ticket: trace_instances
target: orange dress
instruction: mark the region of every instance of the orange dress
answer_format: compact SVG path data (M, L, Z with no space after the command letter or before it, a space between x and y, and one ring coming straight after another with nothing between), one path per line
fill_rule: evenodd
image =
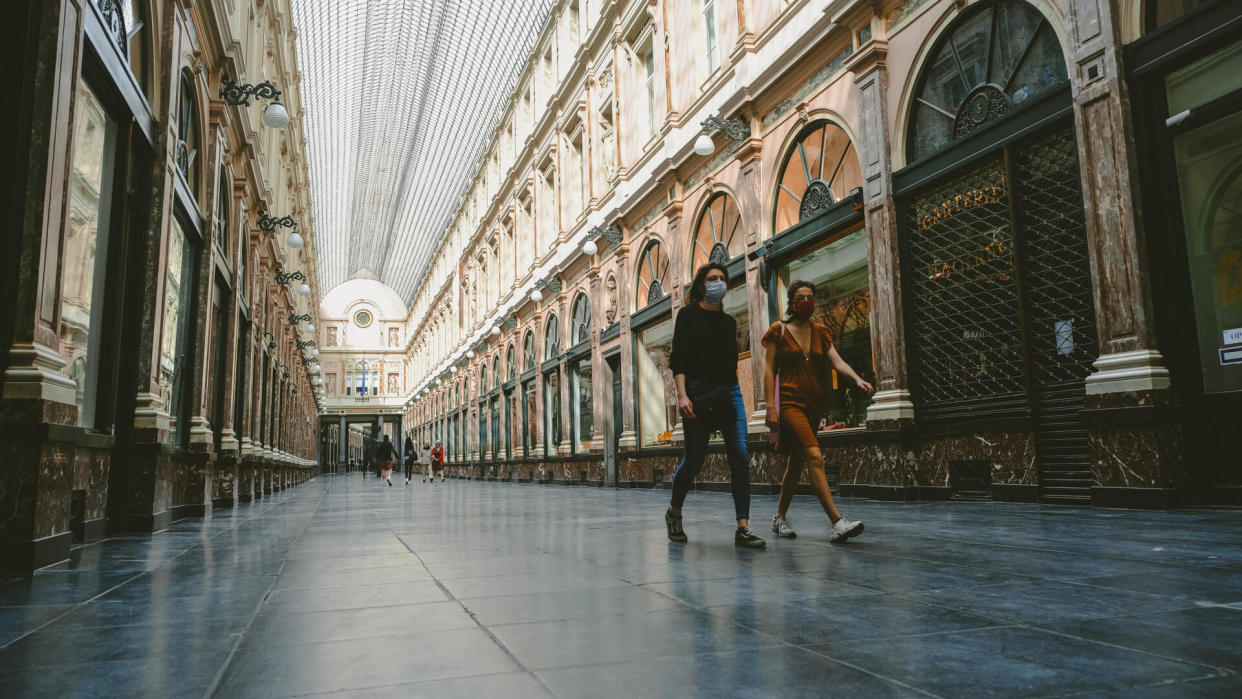
M827 391L822 380L830 366L829 351L833 345L831 334L825 326L812 322L808 348L801 347L788 328L782 328L782 322L776 322L763 336L762 343L776 352L775 371L779 380L780 412L780 445L784 450L799 446L806 448L817 446L816 429L827 398Z

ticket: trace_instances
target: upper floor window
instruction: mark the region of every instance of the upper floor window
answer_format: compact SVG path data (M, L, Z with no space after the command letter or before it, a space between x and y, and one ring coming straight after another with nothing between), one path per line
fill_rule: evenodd
M199 147L197 103L194 92L194 82L187 72L182 77L180 83L180 95L178 111L178 140L175 156L177 167L184 177L192 192L197 196L199 191L199 182L198 169L194 165Z
M507 376L507 381L513 381L516 377L516 354L514 344L509 344L506 354Z
M523 349L523 366L526 371L535 369L535 352L533 332L528 330L524 338Z
M709 75L715 72L718 65L718 45L716 29L715 0L703 0L702 7L702 14L707 57L707 70Z
M740 213L735 198L721 191L713 196L700 216L694 237L691 272L709 262L725 264L745 250L745 243L741 228Z
M637 277L635 309L641 309L663 298L667 284L667 275L669 264L668 256L659 241L654 240L648 243L639 259L637 267Z
M498 388L501 384L500 361L499 353L492 358L492 384L493 388Z
M222 251L229 251L229 196L231 187L226 173L222 169L219 180L217 202L217 231L216 242Z
M847 133L830 121L816 121L805 128L787 153L780 172L774 217L773 233L778 233L823 211L861 185L861 170L857 155Z
M915 103L911 112L906 154L911 162L940 150L953 141L994 120L1001 118L1027 101L1068 83L1067 69L1058 40L1049 22L1031 5L1021 0L1000 0L978 5L964 13L932 49L915 92Z
M551 314L547 322L545 337L545 348L544 359L549 360L557 358L561 353L560 342L559 322L556 314Z
M143 92L149 99L150 93L149 86L150 72L148 58L147 39L150 35L146 21L145 0L122 0L122 12L124 20L124 47L131 71Z
M579 293L575 299L572 309L571 326L571 340L574 345L589 340L591 332L591 312L589 299L585 293Z

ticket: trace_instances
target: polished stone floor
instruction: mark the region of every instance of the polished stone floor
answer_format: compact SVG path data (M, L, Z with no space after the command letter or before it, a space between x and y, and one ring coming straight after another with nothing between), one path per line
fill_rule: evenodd
M809 497L796 500L791 516L800 538L770 542L767 551L734 549L727 493L692 493L686 507L687 546L666 541L662 521L667 492L467 482L386 486L358 475L325 476L272 498L146 536L119 537L75 550L69 563L0 585L0 696L178 696L261 697L340 692L353 696L501 697L1035 696L1080 694L1123 697L1242 696L1242 511L1138 512L984 503L899 504L843 499L842 510L866 522L866 534L846 545L829 545L827 521ZM755 497L756 524L771 518L774 497Z

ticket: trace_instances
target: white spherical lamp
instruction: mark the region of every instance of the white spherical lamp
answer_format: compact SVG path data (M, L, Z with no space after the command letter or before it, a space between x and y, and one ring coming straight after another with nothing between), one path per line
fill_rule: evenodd
M582 252L586 255L591 256L595 255L598 251L598 247L596 243L592 240L587 240L582 246Z
M307 323L303 328L304 332L309 334L315 332L315 327L312 323Z
M494 326L490 329L489 334L493 336L498 336L501 332L498 326Z
M285 107L279 101L273 101L265 110L263 116L264 123L273 128L279 129L283 129L290 123L290 116Z
M474 354L473 350L468 350L465 355L467 359L473 359L475 356L475 352Z
M320 353L318 349L316 348L312 348L311 355L312 357L317 358L319 357Z
M293 230L287 235L286 242L287 247L294 249L301 248L303 245L303 240L299 233L295 230Z
M537 303L541 301L543 297L541 291L537 289L533 289L529 297L531 301Z
M713 140L707 133L703 132L696 139L694 143L693 149L695 153L701 156L707 156L712 155L715 151L715 146Z
M302 296L309 296L311 292L310 287L306 283L302 283L298 289L298 294Z

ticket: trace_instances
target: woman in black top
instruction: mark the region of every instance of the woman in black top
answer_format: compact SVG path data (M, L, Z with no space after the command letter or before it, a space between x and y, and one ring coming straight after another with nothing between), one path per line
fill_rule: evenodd
M736 321L723 311L722 304L727 289L726 270L721 264L709 263L699 268L689 291L688 302L677 314L669 363L676 382L679 412L683 419L685 446L683 459L674 476L671 505L665 517L669 540L687 542L682 523L681 506L704 462L709 435L718 430L722 433L731 470L731 483L737 521L734 545L760 549L767 544L749 530L750 479L746 441L746 411L737 377L737 354Z

